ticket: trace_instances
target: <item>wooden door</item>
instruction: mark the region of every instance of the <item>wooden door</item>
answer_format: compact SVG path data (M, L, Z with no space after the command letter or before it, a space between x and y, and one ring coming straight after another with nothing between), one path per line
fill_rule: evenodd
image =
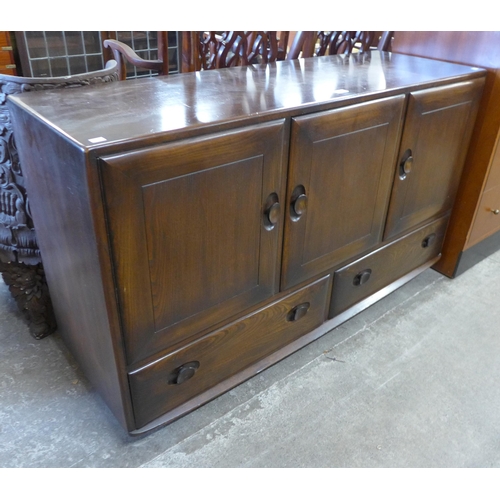
M292 122L292 128L282 278L282 287L286 288L330 269L336 265L371 248L381 240L400 136L400 127L405 96L396 96L389 98L296 118Z
M398 171L395 177L384 238L389 238L407 231L430 219L444 214L452 208L458 186L467 149L474 124L483 85L483 79L415 92L410 94L407 115L399 155Z
M128 362L132 363L180 342L273 295L278 289L283 215L280 208L284 190L283 167L285 145L284 136L285 124L283 120L271 123L102 158L100 162L109 222L109 228Z

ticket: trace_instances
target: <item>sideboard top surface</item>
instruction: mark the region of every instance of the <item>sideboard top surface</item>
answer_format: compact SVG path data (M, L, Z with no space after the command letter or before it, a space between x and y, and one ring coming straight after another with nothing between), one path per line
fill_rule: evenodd
M289 116L324 106L334 107L371 98L389 96L403 90L414 90L448 82L453 83L486 73L478 68L392 53L374 51L363 54L318 57L286 61L265 65L257 65L117 82L80 88L27 93L10 96L11 101L45 121L52 127L83 148L102 148L114 143L161 135L171 138L180 133L215 129L222 124L234 124L252 117L255 121Z

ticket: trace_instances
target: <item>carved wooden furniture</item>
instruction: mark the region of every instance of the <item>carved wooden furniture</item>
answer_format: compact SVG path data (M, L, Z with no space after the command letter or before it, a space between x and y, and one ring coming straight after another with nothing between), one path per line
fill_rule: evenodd
M317 57L117 83L111 87L75 89L70 98L60 91L10 97L23 165L28 169L28 184L38 236L61 334L122 425L131 433L140 433L180 417L319 337L432 265L438 259L484 81L484 70L378 51L361 54Z
M32 217L32 211L25 185L25 180L13 131L10 112L7 105L7 96L50 89L66 89L117 80L117 64L113 60L101 71L59 78L28 78L4 75L0 74L0 271L19 307L28 321L31 334L37 339L45 337L55 329L55 322L47 286L35 229ZM54 195L49 182L45 187L47 196ZM64 163L64 159L54 156L53 161Z
M125 80L127 75L126 62L139 68L157 71L159 75L167 75L169 71L168 33L165 31L158 31L157 37L158 43L158 59L147 60L139 56L126 44L118 40L108 39L103 41L103 47L112 50L113 55L119 66L119 80Z
M393 51L487 68L488 74L479 113L456 202L443 248L443 257L433 268L449 277L454 277L468 266L467 252L484 240L500 231L500 37L500 32L394 32Z
M363 53L375 47L379 50L388 51L391 46L391 36L393 32L382 32L379 40L376 38L377 32L373 31L298 31L295 35L289 51L288 50L287 59L295 59L299 57L307 57L340 54L346 54L356 51Z
M274 62L278 60L284 60L286 56L289 32L285 31L188 31L182 33L183 44L182 53L182 71L184 72L241 66L245 66L249 64Z

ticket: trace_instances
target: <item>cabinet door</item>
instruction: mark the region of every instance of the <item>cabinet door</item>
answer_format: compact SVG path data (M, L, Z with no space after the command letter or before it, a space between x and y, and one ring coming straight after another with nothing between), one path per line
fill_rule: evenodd
M399 158L384 237L389 238L407 231L429 219L444 214L452 208L475 119L483 85L483 79L416 92L410 94L406 120L400 149Z
M128 362L132 363L180 342L273 295L278 289L283 214L279 205L283 195L284 120L272 123L102 158L100 162L108 216L109 229Z
M286 288L330 269L345 260L370 249L381 240L399 142L404 96L397 96L389 98L296 118L292 122L292 132L283 261L282 286Z

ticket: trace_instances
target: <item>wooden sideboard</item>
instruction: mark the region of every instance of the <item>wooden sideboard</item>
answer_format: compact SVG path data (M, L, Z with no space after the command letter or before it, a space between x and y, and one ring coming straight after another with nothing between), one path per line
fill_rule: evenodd
M395 32L395 33L391 48L395 52L487 68L488 72L485 87L462 178L457 197L457 202L451 217L450 224L443 248L443 256L434 268L449 277L453 277L470 267L470 262L476 262L476 257L468 258L468 254L485 254L475 249L483 240L487 247L492 247L486 239L492 237L497 241L500 229L500 38L500 32L466 32L462 31L448 32ZM496 242L495 248L500 248Z
M140 433L180 417L319 337L438 261L484 83L485 70L390 53L370 52L345 56L330 56L124 82L97 87L10 97L16 135L29 190L38 237L60 332L89 378L129 433Z

